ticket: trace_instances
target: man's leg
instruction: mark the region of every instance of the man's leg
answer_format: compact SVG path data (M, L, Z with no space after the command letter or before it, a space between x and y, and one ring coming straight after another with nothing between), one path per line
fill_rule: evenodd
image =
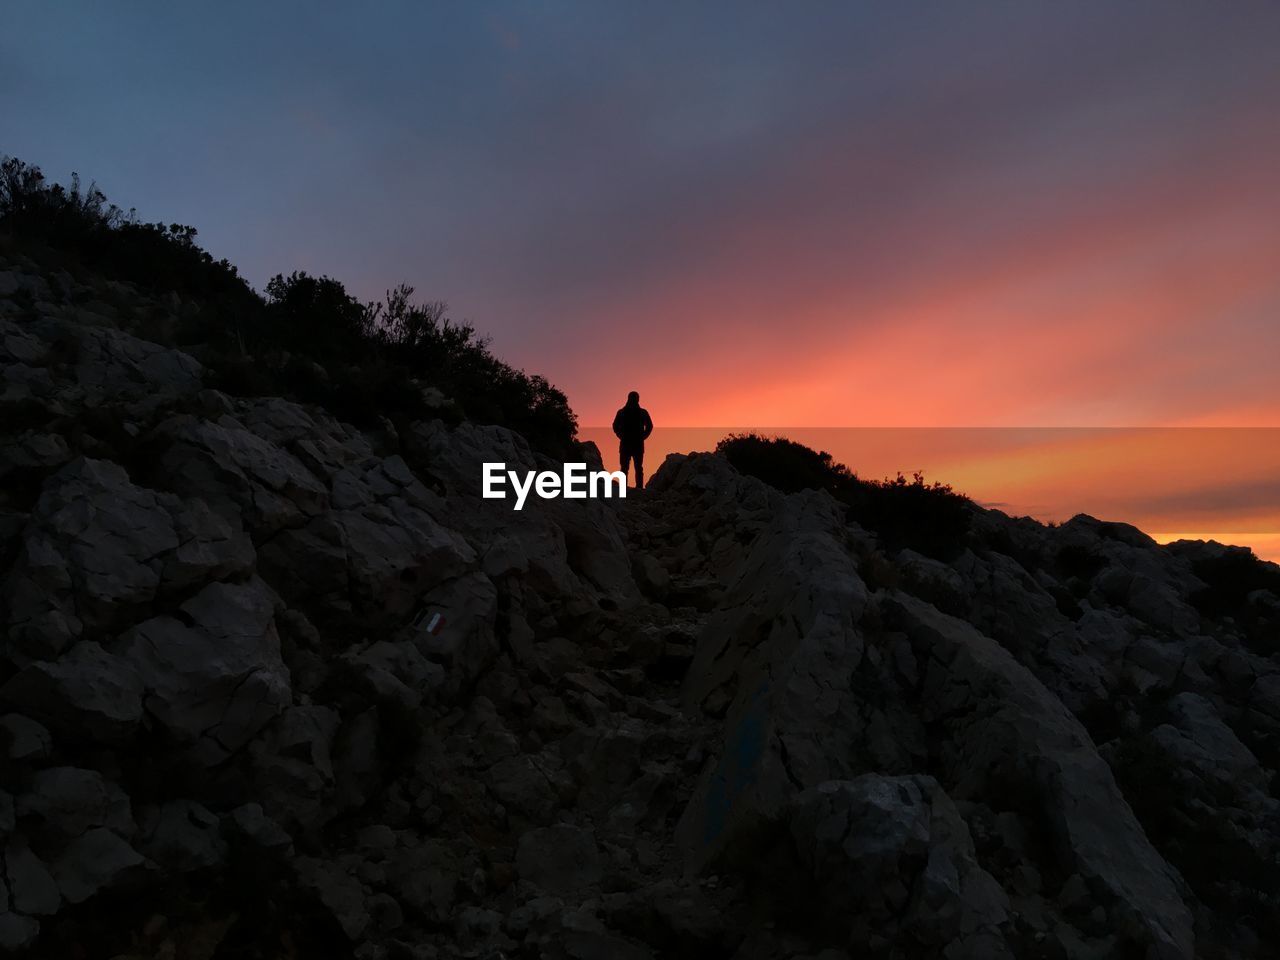
M628 473L631 461L631 454L627 446L623 443L619 448L620 469L624 476Z
M634 452L633 457L635 465L636 481L636 489L641 491L644 487L643 452L642 448Z

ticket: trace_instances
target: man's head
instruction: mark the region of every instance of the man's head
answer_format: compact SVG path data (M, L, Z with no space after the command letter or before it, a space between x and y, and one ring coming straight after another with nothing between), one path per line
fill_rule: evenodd
M632 391L628 393L627 402L630 405L637 405L639 402L639 395L637 391Z

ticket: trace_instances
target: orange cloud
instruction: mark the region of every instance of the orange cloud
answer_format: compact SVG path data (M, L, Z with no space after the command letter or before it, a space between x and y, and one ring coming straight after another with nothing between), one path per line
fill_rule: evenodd
M989 213L1001 226L988 230L950 219L953 210L906 208L904 235L885 241L907 246L881 277L867 275L859 260L879 260L874 237L826 225L805 236L804 210L779 215L777 199L763 201L760 218L738 210L717 246L683 269L615 304L591 304L601 314L583 360L564 358L584 422L606 421L623 390L636 385L662 422L683 424L749 422L780 424L1116 424L1224 421L1207 410L1249 406L1252 422L1280 422L1280 389L1272 382L1269 359L1280 347L1280 333L1260 319L1280 308L1280 204L1269 159L1280 147L1242 122L1225 132L1212 151L1083 196L1078 209L1051 204L1034 223L1019 223L1015 206ZM839 161L828 159L815 170L790 171L811 192L850 190ZM971 203L949 202L974 216ZM822 188L812 186L813 177L829 178Z

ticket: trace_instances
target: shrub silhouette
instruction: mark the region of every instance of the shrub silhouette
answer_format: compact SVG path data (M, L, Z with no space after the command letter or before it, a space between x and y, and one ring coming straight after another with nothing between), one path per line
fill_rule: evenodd
M383 302L367 306L372 337L385 348L384 353L448 395L461 401L471 419L508 425L524 434L535 446L560 455L569 453L571 439L576 435L577 422L565 395L541 376L527 374L500 361L491 353L489 339L478 335L471 323L455 321L447 315L447 304L439 300L415 304L410 300L415 289L403 284L388 292Z
M135 214L108 202L96 185L83 188L74 174L69 188L47 181L40 169L14 158L0 159L0 242L33 257L127 281L152 294L177 294L184 304L181 320L145 327L147 337L195 352L210 371L210 384L236 395L277 395L326 406L339 417L367 427L384 415L394 421L442 415L423 393L432 385L457 405L451 416L507 426L522 432L537 450L562 458L573 449L578 425L564 394L540 376L527 374L497 359L471 325L449 319L444 302L412 303L413 288L403 284L389 291L381 303L361 303L336 279L296 272L271 278L262 297L227 260L217 260L197 244L193 226L139 223Z
M109 202L95 183L82 189L78 175L72 174L70 187L48 182L39 168L12 157L0 158L0 229L27 248L43 247L113 279L132 282L144 289L175 292L229 316L247 310L252 313L262 302L229 261L215 259L196 244L197 230L188 225L139 222L133 209L127 211Z
M258 335L259 342L275 348L292 351L305 350L307 356L322 363L339 359L364 360L376 347L369 309L346 291L340 282L326 276L316 278L296 270L290 276L276 275L267 284L265 322Z
M751 433L729 435L717 443L716 452L726 457L739 472L756 477L785 492L813 489L825 490L848 508L849 518L877 534L889 549L909 548L938 559L951 559L963 549L971 518L971 502L944 483L927 482L919 471L909 479L902 474L880 481L864 480L825 451L817 451L784 437L765 437Z

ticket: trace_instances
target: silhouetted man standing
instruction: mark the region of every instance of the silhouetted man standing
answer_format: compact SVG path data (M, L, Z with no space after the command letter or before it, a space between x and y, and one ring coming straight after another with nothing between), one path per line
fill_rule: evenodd
M645 439L652 433L653 426L649 413L639 405L639 394L635 390L628 394L626 405L618 410L613 422L613 431L620 441L619 454L621 471L625 474L633 460L635 465L636 490L643 489L644 481L643 460Z

